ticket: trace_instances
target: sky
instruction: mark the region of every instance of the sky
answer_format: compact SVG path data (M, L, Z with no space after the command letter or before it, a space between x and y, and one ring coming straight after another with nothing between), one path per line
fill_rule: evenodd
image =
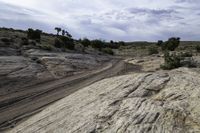
M124 41L149 41L166 40L170 37L179 37L183 40L191 40L195 41L200 40L200 0L0 0L0 27L6 27L10 28L23 29L25 30L29 28L40 29L46 32L53 33L57 32L53 29L56 27L60 27L67 30L75 38L82 38L86 37L92 39L114 40L117 41L123 40Z

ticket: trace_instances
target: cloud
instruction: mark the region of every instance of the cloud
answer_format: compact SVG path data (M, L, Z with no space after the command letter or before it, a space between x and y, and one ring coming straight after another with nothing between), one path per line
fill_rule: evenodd
M200 1L198 0L176 0L176 2L181 3L195 3Z
M75 38L88 37L92 39L99 38L110 40L122 40L129 41L140 40L155 41L161 39L166 39L171 36L179 36L183 39L188 40L199 40L198 36L200 33L199 22L200 24L200 13L199 0L139 0L141 1L135 0L93 0L91 3L91 0L29 0L0 0L0 26L27 29L28 27L39 28L47 32L54 32L54 27L59 26L68 30Z

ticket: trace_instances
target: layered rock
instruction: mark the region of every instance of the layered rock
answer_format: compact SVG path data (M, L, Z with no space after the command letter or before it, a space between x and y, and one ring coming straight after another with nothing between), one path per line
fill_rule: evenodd
M84 54L72 53L58 53L45 51L34 49L23 51L23 56L12 55L8 55L10 51L6 47L8 54L1 56L0 57L0 80L1 78L0 86L0 90L1 94L0 95L3 95L7 93L11 93L16 91L20 91L23 88L48 81L58 79L69 76L86 72L95 69L100 66L108 60L109 58L101 56L96 56Z
M126 62L137 65L141 66L143 71L149 72L153 72L159 70L160 70L160 65L164 63L164 58L160 57L161 56L157 56L153 55L155 56L148 56L133 58L127 59Z
M138 133L196 133L200 132L200 89L200 77L198 72L185 68L181 68L168 72L161 71L153 73L140 73L121 76L103 80L87 87L67 97L48 107L43 111L22 123L8 132L10 133L21 132L25 133L32 132L50 132L61 133L70 132L77 133L81 132L90 133L100 132L111 133L129 133L127 132Z

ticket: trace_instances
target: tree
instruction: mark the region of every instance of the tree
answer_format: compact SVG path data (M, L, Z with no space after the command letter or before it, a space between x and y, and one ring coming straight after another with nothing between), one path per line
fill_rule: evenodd
M162 40L158 40L157 44L155 45L160 46L164 43L163 42Z
M114 55L114 53L112 49L110 48L103 48L101 51L107 54Z
M100 49L103 47L104 47L105 44L106 43L100 40L96 39L96 40L91 41L91 44L93 48Z
M72 38L72 35L67 31L65 31L67 37Z
M55 41L54 46L58 48L66 48L72 50L73 50L75 45L74 46L74 42L72 38L69 38L65 36L59 36L55 38Z
M89 47L87 46L91 45L91 43L89 39L85 38L82 40L81 41L81 45L82 43L84 47Z
M171 37L173 38L169 38L168 41L167 41L161 45L162 49L162 50L166 50L173 51L179 46L180 42L180 38L179 37L175 38L177 37Z
M161 65L161 68L167 70L173 69L176 68L181 67L181 59L179 55L175 54L176 53L170 54L169 52L165 52L164 57L164 62L165 60L164 64Z
M198 44L196 47L196 50L199 54L200 50L200 46Z
M64 30L62 30L62 36L65 36L66 31Z
M125 42L123 41L119 41L119 45L121 46L125 46Z
M55 27L56 32L57 30L57 35L59 35L59 33L60 33L62 29L58 27Z
M149 55L158 54L159 52L157 48L155 47L149 47L148 52Z

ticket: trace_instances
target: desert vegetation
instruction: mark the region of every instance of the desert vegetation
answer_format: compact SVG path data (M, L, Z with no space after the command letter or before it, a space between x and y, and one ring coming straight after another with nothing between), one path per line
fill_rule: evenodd
M184 52L180 52L176 51L176 50L180 44L180 38L171 37L173 38L169 38L168 41L164 42L160 41L158 41L157 45L161 47L164 52L164 64L161 65L161 68L167 70L168 70L184 66L187 67L196 67L196 64L192 57L193 56L192 52L188 51Z
M157 47L149 47L148 50L149 55L158 54L159 52Z
M197 52L200 53L200 45L198 45L195 47Z
M40 42L41 36L42 31L38 29L34 30L30 28L29 28L27 32L27 38L29 39L36 40L36 41Z
M20 45L24 47L34 47L50 51L61 51L65 52L70 50L75 51L87 52L91 50L95 53L102 54L100 53L111 55L128 56L132 57L139 56L164 55L163 57L165 61L161 68L166 68L170 69L179 67L180 66L179 62L184 62L185 58L190 58L192 59L194 54L200 53L200 46L198 42L185 42L181 41L179 37L170 37L167 41L159 40L156 42L129 42L117 41L113 40L107 41L101 39L97 39L91 40L88 38L78 39L74 39L70 33L66 30L55 26L56 33L55 35L46 33L45 34L42 30L29 28L27 31L2 28L2 30L16 32L20 34L26 34L19 36L20 40ZM0 39L3 41L6 46L12 44L13 39L11 38L5 37ZM175 63L179 65L172 65ZM170 68L170 63L172 66ZM14 35L17 36L19 35Z
M161 47L163 51L173 51L179 46L180 42L180 38L179 37L175 38L177 37L171 37L173 38L169 38L168 41L164 42L160 40L158 41L157 45Z

